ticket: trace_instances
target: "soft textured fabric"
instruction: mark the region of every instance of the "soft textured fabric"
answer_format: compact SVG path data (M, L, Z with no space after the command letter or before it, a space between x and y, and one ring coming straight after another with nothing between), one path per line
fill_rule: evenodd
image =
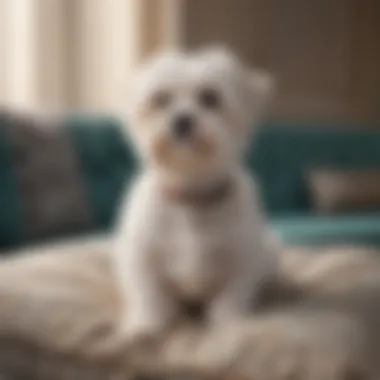
M278 380L301 379L371 380L378 379L379 370L380 334L379 322L380 312L380 263L378 255L372 256L370 251L343 247L337 250L300 250L286 249L280 257L280 269L284 282L267 295L267 301L261 310L256 309L251 316L216 330L204 328L198 324L182 322L174 325L162 338L162 344L155 345L138 355L134 349L128 349L118 339L117 326L121 306L120 299L112 276L109 251L111 242L87 240L61 245L46 245L21 251L0 263L0 378L11 380L116 380L159 379Z
M320 169L314 169L307 173L307 178L308 188L311 195L312 211L327 213L352 212L380 211L380 169L345 170Z
M32 242L80 233L93 229L95 225L83 179L82 172L77 154L71 137L68 133L68 129L63 126L60 115L36 114L7 111L3 113L2 123L0 123L1 143L0 151L2 164L0 176L2 180L0 202L4 203L0 217L3 221L0 225L0 246L9 247Z
M8 132L11 147L12 165L13 171L17 181L20 199L19 200L23 218L23 227L25 238L29 241L42 239L64 233L71 233L88 229L93 226L91 211L87 202L87 197L75 150L66 129L62 127L60 118L54 116L44 115L12 114L9 119Z

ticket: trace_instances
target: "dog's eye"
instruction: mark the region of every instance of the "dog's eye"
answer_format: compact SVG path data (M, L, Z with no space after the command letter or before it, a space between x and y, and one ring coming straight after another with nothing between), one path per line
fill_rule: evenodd
M156 109L164 109L168 107L171 101L171 98L169 93L164 91L162 91L157 93L153 96L152 103L153 107Z
M199 102L204 108L211 109L216 109L220 107L221 103L221 97L219 93L214 89L209 88L207 89L203 89L199 94Z

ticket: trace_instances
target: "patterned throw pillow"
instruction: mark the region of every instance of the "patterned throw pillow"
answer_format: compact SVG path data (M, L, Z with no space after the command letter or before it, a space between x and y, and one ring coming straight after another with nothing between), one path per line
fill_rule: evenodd
M1 117L7 121L2 126L9 141L12 172L15 179L21 217L22 233L24 241L38 240L54 236L86 230L93 226L93 220L77 158L73 143L67 130L60 124L61 117L28 115L15 112L3 112Z

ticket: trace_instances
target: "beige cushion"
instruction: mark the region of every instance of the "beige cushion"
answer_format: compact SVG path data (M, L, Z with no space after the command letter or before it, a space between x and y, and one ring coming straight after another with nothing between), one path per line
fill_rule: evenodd
M174 324L164 335L162 344L153 345L139 355L132 349L127 349L123 337L116 332L123 301L114 281L111 257L113 242L106 237L83 239L63 243L27 248L0 261L0 380L112 380L161 379L276 380L304 379L306 372L308 380L330 379L343 380L374 380L380 376L366 376L370 363L366 359L372 352L377 363L380 350L379 327L380 264L378 252L373 256L370 251L347 247L333 248L324 251L320 248L300 249L286 248L279 256L280 274L290 282L281 282L281 287L272 307L255 311L252 316L228 323L220 329L210 329L184 321Z
M329 212L362 211L370 211L380 209L380 168L378 169L354 170L346 170L314 169L307 173L307 181L311 197L312 207L319 212Z

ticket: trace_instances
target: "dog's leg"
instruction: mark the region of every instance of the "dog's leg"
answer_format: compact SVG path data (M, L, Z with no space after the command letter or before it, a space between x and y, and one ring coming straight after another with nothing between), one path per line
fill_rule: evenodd
M255 302L256 294L258 293L257 289L258 283L252 284L253 280L242 274L242 276L238 278L227 286L216 298L212 303L210 308L209 315L211 322L218 324L241 318L247 315Z
M168 325L173 315L174 306L172 300L163 291L157 283L151 279L145 278L140 278L130 289L126 296L125 302L126 306L122 316L121 325L121 334L131 343L139 342L143 343L150 340L158 337Z
M174 301L164 289L161 282L158 274L156 268L152 268L149 258L150 254L142 244L133 244L129 241L123 246L128 248L119 254L118 268L117 266L120 293L122 300L123 309L120 329L123 336L127 341L132 342L149 340L162 332L168 324L174 313Z

